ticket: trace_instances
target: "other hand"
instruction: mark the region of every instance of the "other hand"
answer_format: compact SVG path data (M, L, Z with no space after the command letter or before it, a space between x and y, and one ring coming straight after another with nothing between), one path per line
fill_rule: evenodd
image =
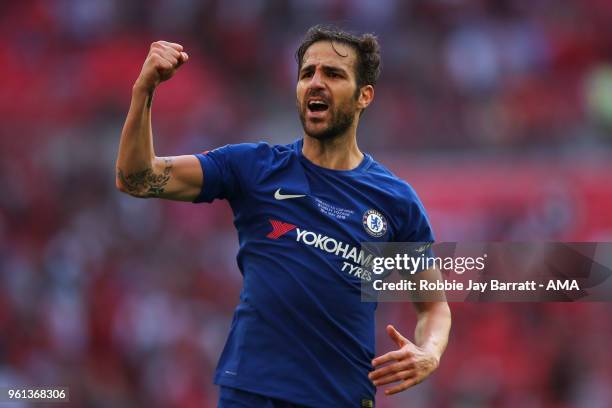
M433 372L439 366L439 357L432 352L418 346L413 343L401 335L392 325L388 325L386 329L389 336L397 345L399 349L385 354L374 359L372 363L375 369L369 374L369 378L377 387L398 382L400 383L385 390L385 395L390 395L398 393L407 389L421 382Z

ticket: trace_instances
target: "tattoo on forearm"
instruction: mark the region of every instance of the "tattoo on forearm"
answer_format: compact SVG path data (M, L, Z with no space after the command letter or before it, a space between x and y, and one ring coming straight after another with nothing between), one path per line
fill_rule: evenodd
M146 102L146 105L147 109L150 109L152 105L153 93L151 90L148 94Z
M139 197L157 197L163 193L166 186L170 179L170 173L173 163L173 158L164 158L164 168L161 174L154 173L152 168L148 168L139 172L125 175L121 169L118 169L117 175L122 184L127 190L128 194Z
M150 109L152 105L153 95L153 91L149 91L148 96L146 101L146 105L147 109Z

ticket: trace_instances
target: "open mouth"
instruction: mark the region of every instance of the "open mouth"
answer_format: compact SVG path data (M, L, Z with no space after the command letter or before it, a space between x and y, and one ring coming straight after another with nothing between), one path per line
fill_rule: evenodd
M314 101L309 101L307 105L309 110L312 112L323 112L328 110L329 106L326 102L319 100L312 100Z

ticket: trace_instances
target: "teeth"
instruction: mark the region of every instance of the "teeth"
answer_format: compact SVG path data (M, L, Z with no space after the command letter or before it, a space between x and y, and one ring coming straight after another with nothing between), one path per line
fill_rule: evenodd
M309 105L313 106L317 105L322 106L326 106L327 104L321 101L312 101L308 103L310 104Z

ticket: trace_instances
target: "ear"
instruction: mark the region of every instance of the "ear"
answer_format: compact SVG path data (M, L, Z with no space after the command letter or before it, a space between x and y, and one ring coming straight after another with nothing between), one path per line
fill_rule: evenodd
M366 85L360 88L359 96L357 102L358 108L362 109L362 110L366 108L373 101L374 97L374 87L371 85Z

